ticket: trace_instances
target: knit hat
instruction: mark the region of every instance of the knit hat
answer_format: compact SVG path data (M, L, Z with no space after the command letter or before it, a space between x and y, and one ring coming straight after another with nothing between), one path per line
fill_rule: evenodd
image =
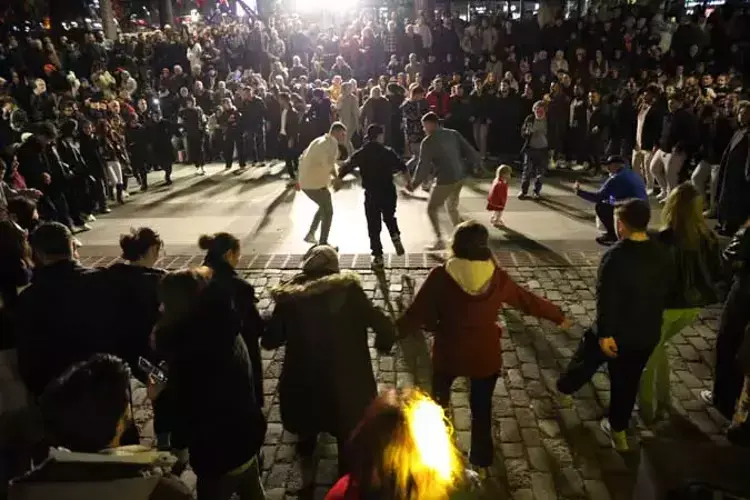
M318 245L309 250L305 256L302 265L303 272L310 274L329 273L336 273L340 271L337 251L333 247L326 245Z

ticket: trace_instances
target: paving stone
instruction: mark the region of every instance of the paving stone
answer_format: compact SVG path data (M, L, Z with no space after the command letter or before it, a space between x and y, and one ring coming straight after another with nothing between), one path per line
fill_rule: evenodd
M502 418L495 421L495 425L499 427L499 437L502 442L521 442L521 435L519 432L519 427L516 419L512 418Z
M583 479L578 471L572 467L563 467L560 471L560 476L559 480L560 488L560 494L565 498L576 498L585 497L585 488Z
M531 410L527 408L515 408L514 412L517 420L521 428L530 427L537 427L537 422L536 418Z
M539 430L543 436L553 438L560 436L561 432L560 428L557 422L553 420L540 420L538 423Z
M535 500L534 494L533 490L529 489L520 489L512 492L512 500Z
M534 472L531 475L532 487L535 497L539 499L557 500L558 496L553 477L550 473Z
M531 479L528 462L524 459L505 459L504 463L507 477L508 485L511 491L529 488L531 487Z
M521 458L525 456L524 450L525 450L523 443L503 443L500 445L500 449L502 456L506 459Z
M538 380L540 376L539 366L534 363L525 363L521 365L521 371L523 375L523 378L527 379Z
M605 483L600 480L584 480L584 484L589 500L610 500L610 495Z
M529 447L527 450L529 457L529 463L532 469L537 471L548 472L550 469L550 461L546 451L544 447L538 446L533 447Z
M691 389L699 388L703 388L704 384L696 376L689 372L681 370L676 372L676 373L680 379L684 382L687 387Z

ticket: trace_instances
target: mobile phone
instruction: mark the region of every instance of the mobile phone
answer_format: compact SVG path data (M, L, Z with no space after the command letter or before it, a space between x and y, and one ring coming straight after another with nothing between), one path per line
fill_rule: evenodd
M167 380L167 376L165 372L162 368L156 366L144 357L139 357L138 364L140 369L146 373L149 377L153 377L158 383L165 383Z

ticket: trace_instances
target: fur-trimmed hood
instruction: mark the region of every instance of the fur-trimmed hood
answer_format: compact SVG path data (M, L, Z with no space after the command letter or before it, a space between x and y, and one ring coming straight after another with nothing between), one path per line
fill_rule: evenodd
M290 280L275 287L270 290L270 295L276 302L280 302L294 300L321 294L337 288L344 288L353 284L359 285L361 281L360 277L357 273L345 271L343 272L335 273L316 278L305 274L299 274Z

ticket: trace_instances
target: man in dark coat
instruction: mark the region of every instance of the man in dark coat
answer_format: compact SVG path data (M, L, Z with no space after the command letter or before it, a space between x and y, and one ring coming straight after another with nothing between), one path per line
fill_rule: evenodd
M37 266L31 284L19 297L19 314L18 359L21 376L29 391L36 396L40 395L49 381L57 377L71 365L84 360L98 352L113 352L112 338L103 331L97 331L97 293L100 275L97 271L81 266L75 259L74 239L67 227L55 222L41 224L29 237ZM82 304L90 309L84 314L81 310ZM105 327L110 318L106 318L99 327Z
M375 331L375 348L381 352L389 352L395 340L394 327L388 317L369 300L362 288L357 274L340 272L337 252L332 247L321 245L310 250L303 263L301 274L271 291L276 306L262 342L264 349L275 349L286 343L284 362L279 385L281 417L285 429L300 436L296 449L303 459L303 483L311 480L310 468L318 433L326 431L337 438L339 453L339 472L342 476L348 471L344 450L346 442L377 393L368 346L368 327Z
M738 124L739 128L731 140L722 158L719 173L717 211L722 233L728 235L734 234L737 230L750 216L750 164L750 130L748 126L750 122L750 103L743 102L738 105Z
M264 133L267 116L267 109L264 100L256 94L252 88L247 88L238 104L238 108L241 114L241 129L246 138L245 144L249 149L249 153L254 165L262 164L265 157L265 138Z

